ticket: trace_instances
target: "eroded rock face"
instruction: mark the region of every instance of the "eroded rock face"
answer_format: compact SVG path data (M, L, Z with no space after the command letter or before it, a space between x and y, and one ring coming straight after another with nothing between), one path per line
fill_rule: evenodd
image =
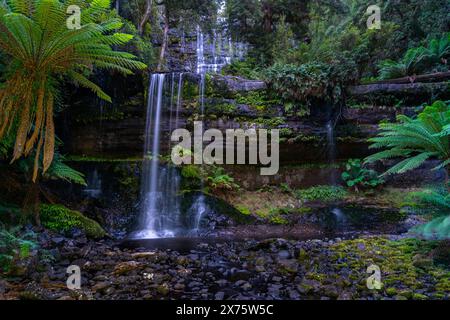
M246 92L264 90L268 88L265 82L261 80L250 80L235 76L219 75L213 75L212 78L213 85L217 87L219 92L224 91L228 93L241 93Z

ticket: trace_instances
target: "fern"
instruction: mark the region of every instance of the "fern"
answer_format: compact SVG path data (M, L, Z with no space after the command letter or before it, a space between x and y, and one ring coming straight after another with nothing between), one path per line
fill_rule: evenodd
M450 54L450 33L447 33L439 39L432 39L429 43L427 47L421 47L409 49L401 60L397 62L396 61L388 60L382 61L379 66L379 79L384 80L416 75L432 69L434 66L445 63Z
M446 239L450 239L450 216L445 217L440 217L435 219L428 223L415 228L413 231L418 234L426 238L443 240Z
M9 0L0 4L0 51L8 56L7 79L0 89L0 140L12 131L15 137L12 162L27 156L34 151L34 170L32 178L35 182L38 176L38 168L44 174L50 169L54 156L55 139L53 118L55 97L58 93L60 79L66 79L91 90L102 99L110 103L111 99L99 86L87 79L94 67L129 74L138 69L145 69L146 65L136 60L135 56L125 52L114 51L112 47L125 44L132 39L131 35L115 32L123 26L120 18L109 18L111 0L80 0L75 2L82 10L82 25L80 29L71 30L66 27L67 9L74 1L42 0ZM59 170L68 172L67 168ZM77 180L74 175L68 175Z
M417 234L426 238L450 239L450 194L446 188L439 188L441 189L427 190L413 193L412 195L429 208L431 208L437 216L429 222L420 226L413 228L412 232Z
M81 173L70 167L64 163L59 159L55 159L47 172L45 176L49 178L55 179L59 179L78 184L85 186L88 186L85 180L85 176Z
M440 101L436 101L432 106L428 106L416 119L412 119L406 116L398 116L398 123L384 123L380 125L381 132L375 137L368 140L373 143L369 148L376 149L386 149L368 157L364 160L367 164L382 160L397 158L406 158L389 169L385 174L400 174L415 169L431 158L436 158L441 160L441 164L434 169L446 167L450 162L450 142L449 135L447 134L450 123L450 104Z
M31 232L21 232L19 228L13 228L9 230L0 225L0 274L10 272L15 263L18 261L28 258L31 250L37 247L35 240L35 234Z

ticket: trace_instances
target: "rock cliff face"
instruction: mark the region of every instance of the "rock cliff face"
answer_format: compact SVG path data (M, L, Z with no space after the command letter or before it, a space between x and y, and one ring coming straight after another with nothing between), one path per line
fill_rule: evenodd
M251 127L264 128L279 128L282 133L282 143L280 147L281 161L285 163L299 163L313 161L327 161L327 130L322 119L311 117L298 118L285 115L281 107L262 111L248 104L238 103L235 99L217 98L205 98L205 114L203 119L208 128L216 128L225 133L225 129L236 128L247 129ZM142 157L143 151L146 109L143 97L134 105L127 105L118 108L121 116L116 119L81 122L72 121L67 124L69 136L65 148L67 153L77 155L109 158L114 157L129 158ZM337 155L337 159L354 158L362 158L369 154L365 139L376 134L378 123L382 120L394 121L398 114L413 114L413 108L396 109L387 107L372 107L361 109L345 109L335 129ZM193 120L200 120L198 109L185 105L180 112L178 126L191 129ZM165 110L162 115L161 124L162 139L170 140L170 129L174 127L174 119L170 117L170 110ZM234 79L228 90L246 90L250 87L255 88L263 88L263 84L252 81L238 80ZM220 78L218 83L222 85L228 82L225 78ZM162 144L163 153L169 151L164 148L166 144Z
M267 89L267 86L265 82L260 80L249 80L234 76L214 75L212 77L214 84L218 87L222 88L225 92L234 94L238 93L254 91L263 90Z

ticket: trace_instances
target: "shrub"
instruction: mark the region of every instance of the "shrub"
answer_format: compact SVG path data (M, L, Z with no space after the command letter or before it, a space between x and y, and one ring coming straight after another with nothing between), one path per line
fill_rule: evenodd
M281 102L277 100L270 99L266 91L252 91L244 95L237 94L236 99L236 103L248 105L259 111L265 111L272 106L281 104Z
M258 79L259 75L257 70L255 70L256 68L256 63L254 59L249 58L245 60L236 60L232 61L232 63L226 66L222 69L222 73L225 75L240 76L244 77L248 79Z
M344 198L348 194L342 187L336 186L316 186L309 188L295 191L296 197L303 201L315 201L319 200L325 202L330 202L340 200Z
M209 188L216 191L230 191L237 190L241 187L236 183L235 183L234 179L226 173L224 168L218 167L213 167L210 171L206 180Z
M318 98L326 96L327 94L330 66L320 63L312 63L304 64L299 66L291 64L280 64L278 63L267 69L264 75L273 90L281 96L284 101L289 102L307 102L312 98Z
M354 189L357 193L361 189L371 188L375 188L384 183L384 180L380 178L377 172L373 170L370 170L364 167L361 160L357 159L350 159L346 165L346 171L342 173L342 178L346 183L349 188Z

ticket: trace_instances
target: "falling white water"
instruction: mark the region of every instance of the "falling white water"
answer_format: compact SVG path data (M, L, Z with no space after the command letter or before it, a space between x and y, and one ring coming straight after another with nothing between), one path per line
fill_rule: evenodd
M335 136L333 122L331 119L327 124L326 126L327 132L327 146L328 160L329 164L333 167L336 161L336 149ZM337 185L337 181L335 169L331 168L330 184L334 186Z
M338 208L334 208L333 210L332 208L332 213L334 216L336 220L336 222L338 226L342 226L346 224L347 220L347 218L343 211L342 210Z
M102 181L99 176L97 168L96 167L92 173L93 174L88 174L87 184L87 188L83 190L83 192L92 198L98 198L101 196L102 192Z
M225 66L231 63L234 57L233 45L231 39L227 39L229 49L226 53L222 48L226 46L223 42L225 38L215 30L213 30L212 37L205 36L198 25L197 30L197 74L206 73L217 73ZM237 51L239 58L242 58L246 51L244 49ZM242 48L246 47L244 44Z
M199 25L197 28L197 52L196 50L197 58L197 73L202 73L203 69L205 66L204 46L204 36L200 29Z
M180 177L176 168L160 164L161 134L161 120L165 105L165 90L166 78L169 78L164 74L153 74L151 79L147 109L143 170L141 191L142 207L142 218L140 230L132 235L133 238L142 239L146 239L166 237L174 237L181 228L181 216L180 203L178 198L178 194L180 182ZM175 128L178 124L178 117L181 104L182 74L180 74L178 79L176 74L171 75L170 98L168 107L170 114L170 128ZM175 82L178 82L178 92L176 102L176 109L174 109L174 102Z
M180 44L180 50L183 54L186 50L186 38L184 30L182 33Z
M197 235L201 228L201 222L207 210L207 208L205 200L205 196L204 194L200 194L195 200L188 212L189 216L195 217L194 218L194 227L191 233L192 234Z

